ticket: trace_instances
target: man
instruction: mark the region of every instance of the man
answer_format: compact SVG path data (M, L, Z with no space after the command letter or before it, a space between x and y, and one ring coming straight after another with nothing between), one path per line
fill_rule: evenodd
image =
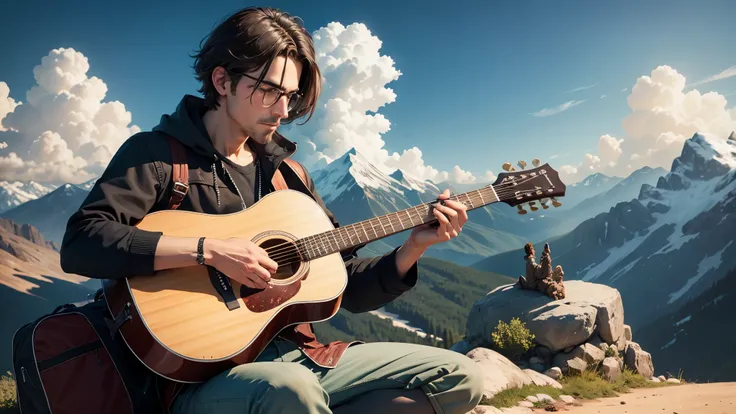
M200 249L199 238L171 237L133 227L145 214L166 208L171 193L172 157L166 136L172 136L187 148L190 188L179 209L223 215L242 210L273 189L270 180L278 166L295 152L297 146L278 133L277 127L313 113L320 91L321 81L311 37L290 15L269 8L248 8L234 14L215 28L196 57L194 66L204 99L185 95L174 114L164 115L153 131L136 134L121 146L79 210L70 217L61 250L63 270L96 278L118 278L153 274L158 270L199 265L197 253L204 255L204 265L212 266L234 280L253 288L265 288L278 265L260 247L245 239L206 239ZM482 397L482 376L474 362L461 354L436 348L398 343L319 344L307 324L284 329L253 363L237 366L201 384L186 385L173 403L173 413L464 413L473 409ZM354 313L380 308L414 286L417 281L417 261L429 246L456 237L467 219L464 205L448 200L433 209L440 227L417 226L403 245L382 256L370 258L345 257L349 280L341 306ZM319 197L309 174L307 185L335 225L339 225ZM446 191L438 197L445 201L450 193Z

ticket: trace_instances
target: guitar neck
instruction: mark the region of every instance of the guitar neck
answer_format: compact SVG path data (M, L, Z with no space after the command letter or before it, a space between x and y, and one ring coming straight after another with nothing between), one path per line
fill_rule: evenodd
M423 204L399 211L348 225L300 239L296 243L302 257L306 260L311 260L337 252L350 249L437 220L431 210L435 202ZM500 201L493 185L481 189L467 192L448 198L466 205L468 211Z

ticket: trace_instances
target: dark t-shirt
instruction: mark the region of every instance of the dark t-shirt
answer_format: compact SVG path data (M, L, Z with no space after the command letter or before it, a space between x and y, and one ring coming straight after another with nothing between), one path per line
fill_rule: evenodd
M266 169L261 167L259 172L257 173L255 162L245 166L239 165L235 163L215 149L217 155L223 162L233 180L245 203L246 207L253 205L258 199L257 175L261 180L261 198L272 191L271 178L264 179ZM257 156L261 166L268 162L270 162L262 152L252 145L250 139L245 142ZM211 140L209 135L201 118L197 118L196 126L204 136ZM231 186L234 184L220 173L220 175L227 185ZM219 162L217 168L220 168Z

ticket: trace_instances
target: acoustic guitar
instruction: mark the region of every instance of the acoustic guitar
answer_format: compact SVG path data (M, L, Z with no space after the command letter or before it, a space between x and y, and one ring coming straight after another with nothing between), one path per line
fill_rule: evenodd
M436 220L431 211L434 201L356 223L335 228L321 207L307 195L294 190L282 190L270 193L245 210L231 214L215 215L179 210L162 210L147 215L135 226L143 230L158 231L168 236L221 238L240 237L248 238L268 252L270 258L278 263L278 270L266 289L253 289L240 284L209 266L196 266L158 271L155 275L135 277L119 280L104 280L103 287L108 306L128 347L150 369L162 376L177 382L190 383L202 382L231 367L253 361L282 329L290 325L328 320L338 312L348 279L341 252ZM523 206L528 204L531 210L547 209L549 200L555 208L561 204L555 198L564 196L565 186L559 179L557 171L535 159L535 168L524 170L526 163L519 161L522 170L517 171L508 162L493 184L450 197L472 210L500 201L518 209L518 214L528 214Z

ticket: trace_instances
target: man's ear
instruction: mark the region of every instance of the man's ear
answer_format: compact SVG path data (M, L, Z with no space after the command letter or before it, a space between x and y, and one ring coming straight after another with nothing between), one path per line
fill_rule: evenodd
M219 95L223 96L227 95L228 90L230 87L231 78L227 72L223 67L219 66L213 70L211 77L212 82Z

